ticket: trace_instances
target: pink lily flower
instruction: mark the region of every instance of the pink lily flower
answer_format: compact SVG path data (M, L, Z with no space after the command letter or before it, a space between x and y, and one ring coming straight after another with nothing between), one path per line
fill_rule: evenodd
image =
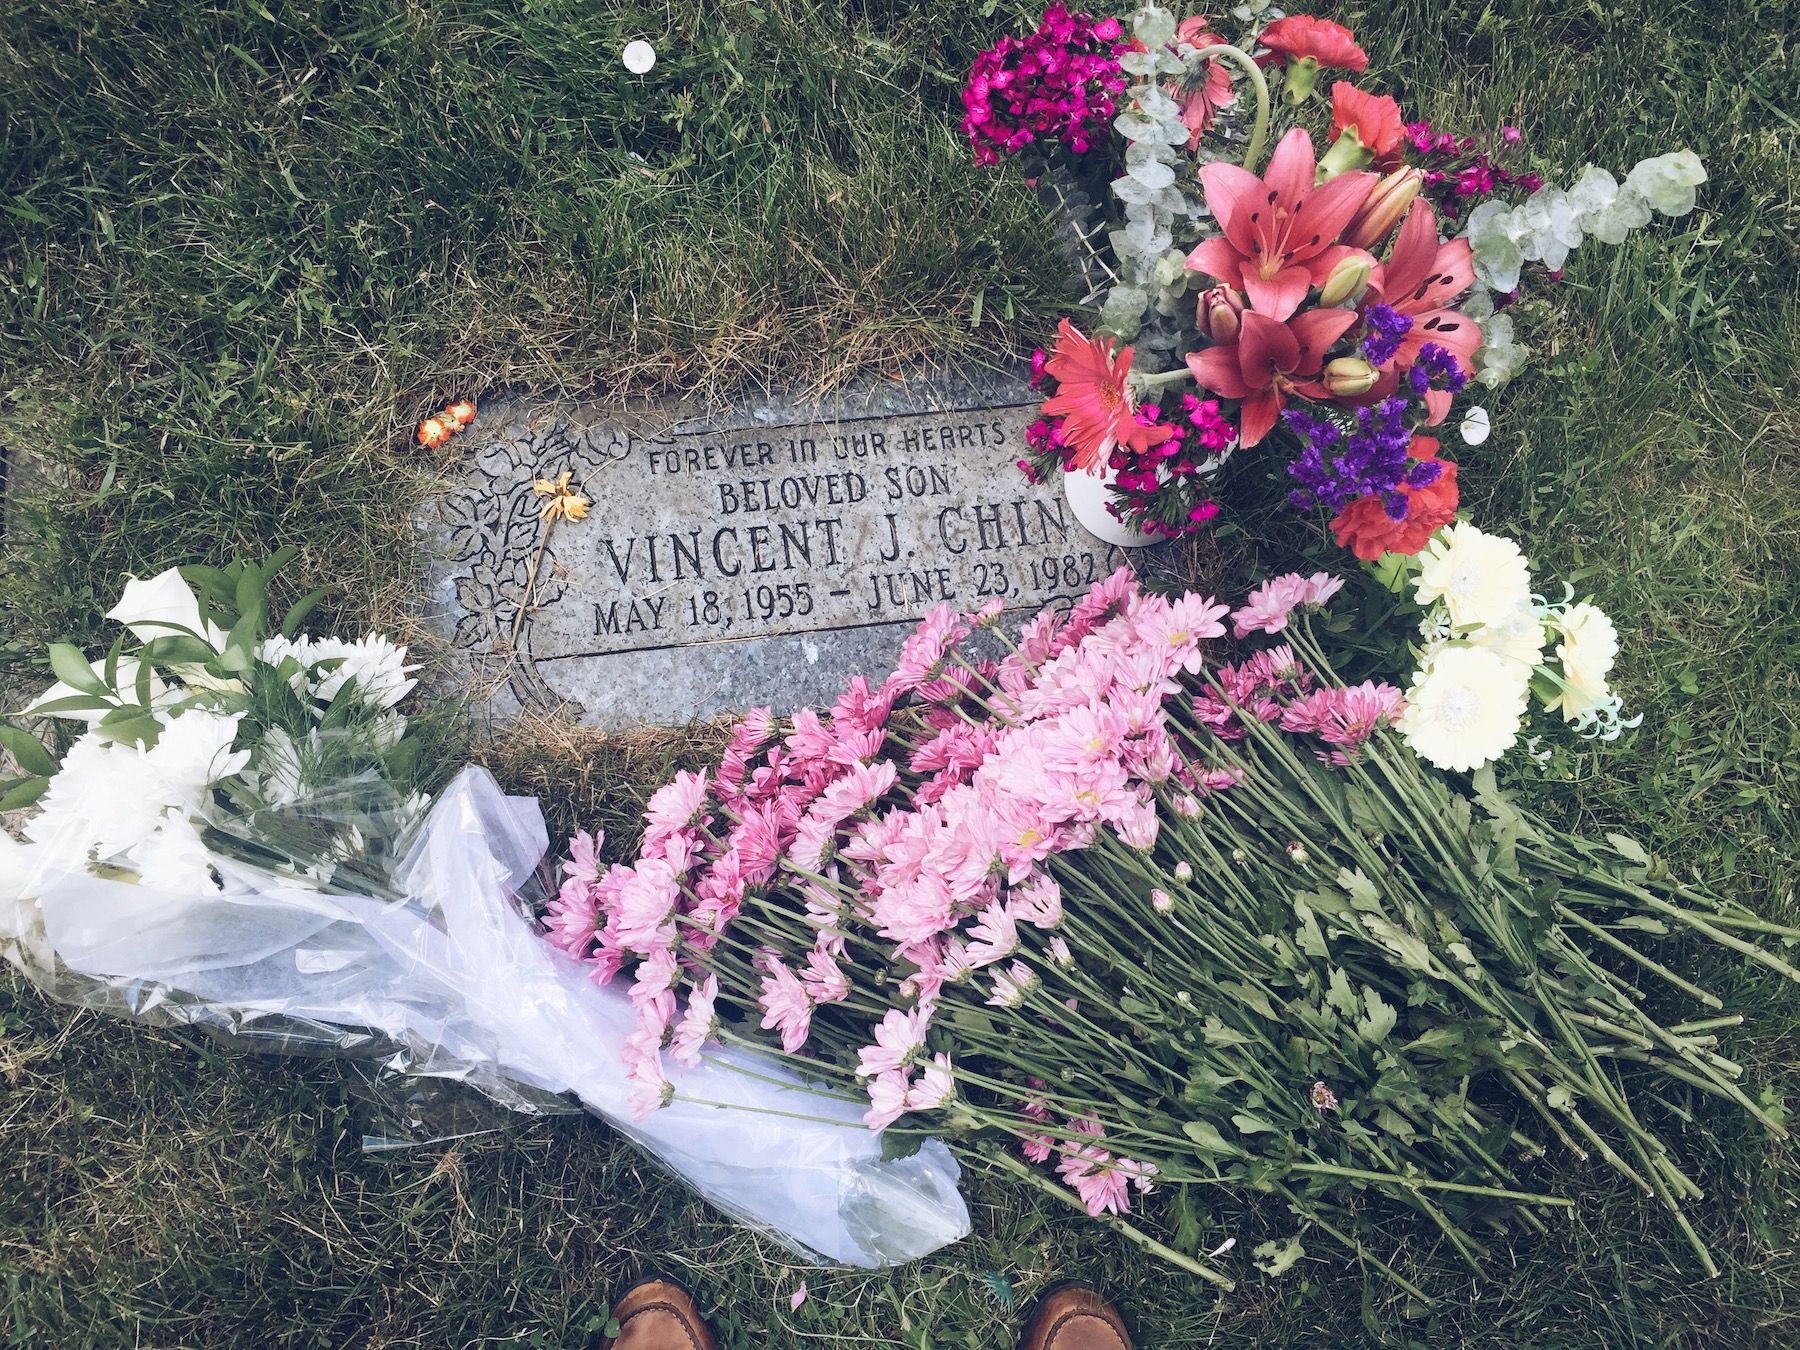
M1240 436L1245 449L1259 444L1274 426L1290 391L1315 399L1327 397L1323 386L1310 378L1320 374L1325 352L1360 318L1354 311L1343 309L1314 309L1280 322L1254 310L1245 312L1236 342L1213 345L1186 357L1196 382L1217 395L1242 401Z
M1285 320L1299 308L1311 288L1322 286L1335 264L1356 251L1339 243L1340 236L1375 184L1375 176L1367 172L1344 173L1315 188L1315 156L1309 135L1297 127L1281 139L1262 177L1225 161L1204 165L1199 172L1207 204L1223 232L1202 242L1190 255L1187 265L1245 293L1253 309L1276 321Z

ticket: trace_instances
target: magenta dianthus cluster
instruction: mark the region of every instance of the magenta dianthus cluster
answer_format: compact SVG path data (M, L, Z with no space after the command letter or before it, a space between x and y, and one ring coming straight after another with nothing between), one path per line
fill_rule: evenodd
M966 111L963 124L979 164L992 165L1038 141L1059 141L1075 154L1084 153L1106 133L1126 84L1117 58L1130 44L1119 41L1122 31L1119 20L1071 12L1059 3L1048 8L1037 30L1024 38L1008 36L977 58L962 97Z
M1510 125L1501 128L1501 148L1493 154L1475 137L1436 130L1428 120L1405 123L1407 138L1423 173L1425 193L1445 217L1453 219L1502 188L1513 185L1532 193L1543 185L1538 174L1511 170L1501 160L1524 141L1520 130Z
M1210 456L1225 453L1235 435L1235 428L1223 415L1217 400L1184 395L1180 414L1168 423L1159 423L1167 438L1140 452L1121 447L1113 453L1109 466L1116 471L1116 484L1130 511L1130 524L1147 534L1177 537L1194 531L1218 515L1218 504L1204 494L1202 466ZM1138 409L1137 420L1144 425L1158 425L1163 409L1153 404ZM1172 496L1181 508L1175 521L1165 521L1167 496Z

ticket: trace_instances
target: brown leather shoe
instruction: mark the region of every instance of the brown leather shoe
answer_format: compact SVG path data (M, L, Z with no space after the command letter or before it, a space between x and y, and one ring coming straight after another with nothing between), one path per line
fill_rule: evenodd
M605 1344L611 1350L717 1350L717 1343L693 1299L682 1289L666 1280L652 1279L633 1286L613 1308L612 1315L621 1325L620 1335Z
M1071 1285L1054 1291L1043 1299L1019 1341L1017 1350L1131 1350L1130 1337L1121 1319L1111 1305L1094 1290L1085 1286Z

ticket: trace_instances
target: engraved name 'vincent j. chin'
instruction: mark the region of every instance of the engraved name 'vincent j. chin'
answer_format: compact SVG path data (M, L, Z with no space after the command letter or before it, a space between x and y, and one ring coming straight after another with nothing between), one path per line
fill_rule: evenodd
M1074 523L1061 492L1029 486L1014 464L1029 408L888 419L881 429L790 428L751 439L673 438L672 444L642 445L619 469L642 467L633 485L617 484L618 502L602 496L586 537L559 545L559 560L571 583L559 609L580 598L588 653L804 633L821 629L910 622L931 606L946 602L972 608L998 597L1010 607L1033 606L1080 591L1104 574L1104 550ZM630 494L640 489L655 508L634 511Z

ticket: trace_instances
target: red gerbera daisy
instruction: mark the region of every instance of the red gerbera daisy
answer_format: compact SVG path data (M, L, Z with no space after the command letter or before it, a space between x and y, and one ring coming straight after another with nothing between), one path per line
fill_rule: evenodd
M1056 393L1042 405L1045 416L1064 418L1063 432L1074 448L1073 467L1092 472L1104 465L1114 448L1122 444L1139 451L1168 437L1166 427L1141 425L1134 419L1135 407L1128 385L1133 348L1127 346L1114 358L1114 340L1084 337L1066 317L1060 324L1055 348L1046 365L1047 373L1058 382Z
M1270 51L1262 60L1278 59L1284 64L1310 57L1321 67L1343 68L1359 74L1368 67L1368 56L1356 42L1350 29L1331 21L1307 15L1293 15L1276 21L1263 30L1259 42Z

